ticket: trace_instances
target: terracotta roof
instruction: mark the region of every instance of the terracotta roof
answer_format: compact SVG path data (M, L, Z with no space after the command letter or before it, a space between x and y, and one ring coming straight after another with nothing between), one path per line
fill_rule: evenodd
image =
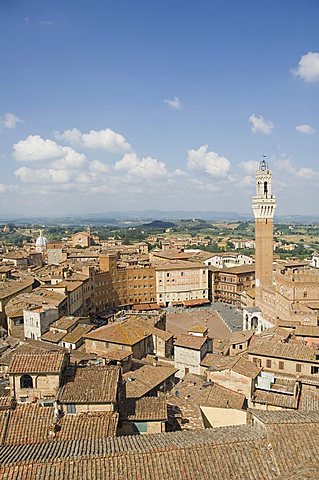
M248 358L241 356L234 364L231 369L235 372L242 375L253 379L256 378L261 371L262 369L249 360Z
M13 406L14 401L13 397L11 397L10 389L9 388L7 389L1 386L0 387L0 410L9 409Z
M188 329L188 332L197 333L203 333L207 332L208 328L205 326L201 324L197 323L196 322L193 326Z
M149 392L157 387L176 373L179 370L171 366L163 366L159 365L155 367L151 365L143 365L143 366L133 371L127 372L123 374L123 379L126 380L126 394L127 398L137 398L141 397L145 395Z
M273 338L273 340L249 347L248 353L252 355L259 355L263 356L297 360L310 362L319 363L319 359L315 356L319 354L318 347L296 343L285 343Z
M226 356L212 354L208 354L201 363L202 366L208 367L209 371L215 371L232 370L237 373L241 375L245 376L249 378L256 378L262 369L254 364L246 355Z
M59 422L60 429L56 436L56 440L92 439L102 439L108 437L112 437L116 435L118 420L118 414L113 412L92 412L88 413L85 413L73 415L65 415Z
M177 338L174 343L174 347L180 347L197 350L201 350L201 349L207 340L207 337L196 336L192 335L180 334Z
M63 363L65 359L65 354L57 352L41 352L37 353L17 353L13 355L11 363L10 362L8 373L11 374L38 373L60 373L62 369Z
M296 428L296 424L273 424L263 428L244 425L198 430L200 431L127 436L96 440L60 441L27 446L1 446L0 450L1 476L7 480L21 480L71 478L75 480L95 480L99 478L106 480L143 480L157 478L165 480L177 480L181 478L197 480L227 480L231 479L272 480L283 478L301 467L307 466L304 472L318 467L317 462L319 447L319 434L318 423L304 423L302 429Z
M50 324L50 328L53 329L58 329L67 331L69 329L74 325L78 323L80 318L83 318L81 317L68 316L64 316Z
M309 412L304 412L281 410L273 411L251 410L253 417L255 417L261 422L268 425L273 424L293 424L291 425L300 424L312 424L314 423L319 424L319 411Z
M0 412L0 426L4 417L7 418L6 426L2 440L2 445L24 445L50 441L84 439L99 439L114 435L115 437L118 419L118 415L111 412L97 412L72 415L66 415L56 421L54 413L54 407L44 407L38 404L26 403L17 406L15 409L10 411L10 415L6 417L4 412Z
M0 281L0 299L2 299L7 298L7 297L12 295L16 295L22 290L26 289L27 287L31 287L34 281L33 277L26 277L19 280L10 279L5 281Z
M232 344L237 344L246 342L250 340L254 334L256 332L252 331L242 331L240 332L236 332L232 333L231 338L230 336L229 343Z
M120 418L135 421L163 421L167 420L167 410L166 399L163 397L144 397L136 399L133 398L124 400L120 407Z
M288 395L284 393L280 393L268 391L261 390L257 389L253 396L252 401L265 405L270 405L287 409L297 409L298 405L298 398L292 395Z
M86 334L90 332L94 327L94 325L91 325L79 324L70 332L65 335L63 339L63 342L74 344L75 344L80 340L86 336Z
M86 335L86 338L97 340L101 340L106 341L110 343L114 343L127 345L132 346L146 338L151 334L144 329L146 328L139 328L129 322L126 320L122 322L115 322L109 325L103 326L98 328Z
M242 409L245 401L245 396L242 394L221 386L214 382L206 382L204 378L198 375L188 373L171 391L167 397L167 403L171 406L177 408L177 416L182 416L182 419L187 419L187 422L182 421L181 428L186 429L203 428L204 426L200 407L210 407L225 408ZM174 415L176 411L173 409Z
M66 334L65 332L49 330L49 331L42 335L41 338L42 341L57 344L61 341Z
M204 305L209 304L211 303L209 299L189 299L191 300L186 300L182 301L185 307L192 307Z
M106 359L109 360L123 361L124 360L132 355L132 351L123 350L115 348L106 348L101 350L97 349L97 354L98 356Z
M54 306L59 307L67 297L59 292L53 292L40 287L28 293L21 294L11 299L6 306L5 310L8 317L23 317L23 311L30 305L40 306L44 303L50 306Z
M132 346L151 335L157 336L166 341L172 338L173 335L169 332L155 327L146 319L136 316L130 316L119 322L117 321L105 326L99 328L86 335L86 338L105 341L112 343L122 344Z
M120 367L116 366L94 366L88 367L69 368L63 378L63 385L58 394L58 401L62 403L82 403L86 404L93 403L115 403L117 399L117 394L120 371Z
M297 325L295 329L295 335L298 336L304 336L315 337L319 337L319 326L301 325Z
M156 303L144 303L142 304L135 304L132 306L132 310L140 311L153 310L159 310L162 308Z

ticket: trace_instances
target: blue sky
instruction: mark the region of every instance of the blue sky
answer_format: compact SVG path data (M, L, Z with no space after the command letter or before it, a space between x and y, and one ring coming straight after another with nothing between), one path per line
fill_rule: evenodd
M125 0L109 1L85 0L0 0L0 212L32 215L101 212L132 209L250 211L251 196L254 192L254 172L256 163L266 154L273 171L273 188L278 198L278 214L316 214L319 177L319 6L318 0L242 0L163 0L159 1Z

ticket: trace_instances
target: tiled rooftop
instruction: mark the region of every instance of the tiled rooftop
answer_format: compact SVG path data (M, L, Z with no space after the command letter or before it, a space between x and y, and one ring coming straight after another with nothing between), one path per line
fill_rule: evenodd
M278 341L277 339L273 339L273 340L249 347L248 352L253 355L259 355L263 356L280 358L289 359L319 363L319 359L315 356L319 354L318 347L307 345L305 345L294 343L295 344Z
M62 368L63 363L65 359L65 354L57 352L41 352L37 353L17 353L13 355L11 362L9 366L9 373L12 374L37 373L60 373Z
M266 428L252 427L246 425L204 430L109 438L98 440L84 440L60 441L23 446L0 446L0 462L3 466L0 475L7 480L32 480L36 479L61 480L68 478L75 480L95 480L99 478L106 480L142 480L160 478L164 480L179 480L183 478L187 480L242 480L317 479L315 475L318 470L319 436L318 419L312 414L306 414L299 423L293 423L293 417L279 418L279 423L266 422ZM258 412L266 416L283 412ZM300 471L306 476L300 478ZM302 429L295 426L302 425Z
M123 419L138 421L149 421L162 420L162 421L167 419L167 410L166 399L163 397L144 397L137 399L128 399L124 401L120 406L120 417Z
M62 403L115 403L117 399L117 391L120 372L120 368L116 366L97 366L95 367L87 367L69 368L63 379L63 385L60 390L58 396L58 400Z
M182 335L179 335L174 343L174 347L180 347L197 350L201 350L201 349L207 340L207 337L198 336L181 334Z
M6 412L0 412L0 436L2 445L25 445L51 441L84 439L91 440L105 438L111 436L115 436L117 427L118 415L110 412L97 412L72 415L65 415L56 422L53 407L44 407L38 404L27 403L19 405L7 415Z
M155 367L151 365L143 365L143 366L133 371L127 372L123 375L123 379L126 380L126 394L127 398L139 398L145 395L152 390L162 383L175 374L179 370L171 366L163 366L159 365Z

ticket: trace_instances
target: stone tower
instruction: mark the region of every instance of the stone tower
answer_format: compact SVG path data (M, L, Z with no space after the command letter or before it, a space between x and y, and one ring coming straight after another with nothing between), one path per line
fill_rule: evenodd
M272 195L272 190L271 186L272 174L265 160L262 160L258 166L256 174L256 194L251 201L255 219L255 283L256 304L257 306L262 295L262 288L272 286L273 256L273 219L276 206L276 200L274 195Z

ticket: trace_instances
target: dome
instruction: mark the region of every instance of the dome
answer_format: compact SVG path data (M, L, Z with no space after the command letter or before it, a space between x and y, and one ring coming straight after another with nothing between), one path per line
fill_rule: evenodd
M42 231L40 231L40 236L37 238L36 243L36 247L46 247L48 242L46 238L42 235Z

